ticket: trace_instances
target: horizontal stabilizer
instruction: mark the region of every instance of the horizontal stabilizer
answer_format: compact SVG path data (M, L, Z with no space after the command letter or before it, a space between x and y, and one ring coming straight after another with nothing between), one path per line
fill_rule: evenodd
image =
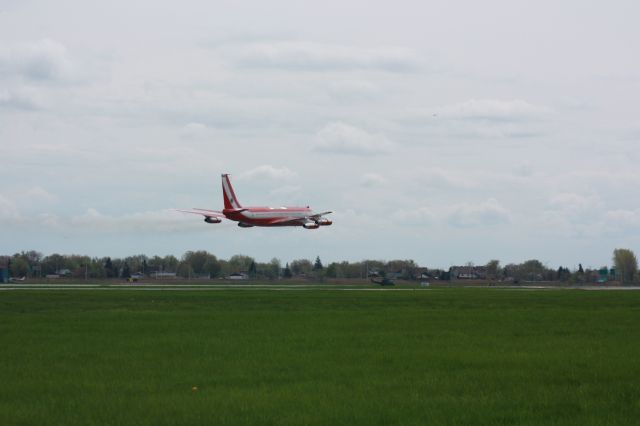
M315 214L308 216L309 218L313 219L317 219L321 217L322 216L333 213L332 211L326 211L328 212L324 212Z

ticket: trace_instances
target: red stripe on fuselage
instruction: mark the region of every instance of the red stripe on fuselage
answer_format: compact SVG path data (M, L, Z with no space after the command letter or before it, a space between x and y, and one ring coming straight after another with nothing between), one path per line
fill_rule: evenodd
M312 211L306 207L292 207L280 208L258 207L248 207L239 212L235 212L227 209L223 210L224 215L229 219L257 226L301 226L305 217L311 215ZM299 223L288 223L289 221L293 222L300 221Z

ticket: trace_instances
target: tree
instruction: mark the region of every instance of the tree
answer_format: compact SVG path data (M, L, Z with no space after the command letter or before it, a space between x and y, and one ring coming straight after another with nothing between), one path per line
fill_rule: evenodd
M320 256L317 256L314 264L313 269L315 271L322 270L323 268L322 262L321 261L319 257Z
M29 265L26 259L20 256L16 255L11 259L10 270L11 275L15 277L23 277L28 275L29 271Z
M336 278L338 277L339 269L338 271L339 265L335 262L331 262L326 269L325 274L327 277Z
M89 270L89 276L93 278L97 278L102 279L106 277L106 271L102 259L97 258L93 258L90 263Z
M203 267L203 272L208 273L210 277L215 277L219 275L222 268L220 263L215 255L209 254L205 263Z
M204 269L205 263L207 262L209 253L206 251L202 250L200 251L188 251L182 256L182 261L190 266L194 273L201 274L205 272Z
M150 275L153 273L160 272L167 269L163 269L163 259L156 255L148 259L146 265L146 273ZM176 267L177 269L177 265L176 263Z
M487 278L490 279L494 280L498 278L499 273L500 269L500 264L499 260L494 259L490 261L486 264L486 268Z
M203 250L199 251L188 251L183 255L181 264L178 268L178 275L188 278L193 274L212 277L218 275L221 269L220 263L215 256ZM169 263L172 263L172 259L167 259L167 267L170 267Z
M561 266L558 268L557 275L557 279L560 281L564 282L568 281L571 275L571 273L569 269Z
M42 273L46 275L47 274L53 274L57 273L61 269L67 268L66 262L67 263L66 257L60 254L54 253L54 254L47 256L42 259Z
M104 262L104 266L105 274L107 278L110 278L114 276L114 272L113 263L110 257L107 257Z
M161 263L163 267L163 270L169 272L176 272L179 262L179 261L175 256L171 255L168 255L163 258L162 259Z
M244 255L234 255L229 259L228 264L230 268L230 272L248 272L250 268L251 264L254 260L252 257Z
M298 259L291 262L291 272L295 275L304 275L309 276L313 268L312 262L307 259Z
M395 273L400 277L404 279L412 279L415 277L418 266L413 260L392 260L386 263L385 271L389 273Z
M287 262L285 268L283 272L283 277L286 278L290 278L292 277L292 273L288 263Z
M537 281L542 279L543 273L545 269L544 265L540 261L535 259L531 259L524 262L521 266L522 279L533 281Z
M183 278L190 278L193 273L193 269L191 265L187 262L181 262L178 264L177 271L177 275Z
M613 253L613 262L617 271L621 281L623 284L633 282L636 273L638 269L638 263L635 254L630 249L615 249Z
M279 278L280 276L281 265L280 260L276 258L272 258L269 265L270 265L269 268L271 272L271 276L274 278Z
M125 262L123 266L122 273L122 278L130 278L131 274L130 272L130 268L127 262Z

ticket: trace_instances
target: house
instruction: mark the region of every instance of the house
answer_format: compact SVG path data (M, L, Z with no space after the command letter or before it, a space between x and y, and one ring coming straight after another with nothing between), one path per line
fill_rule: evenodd
M249 278L247 273L242 272L236 272L229 274L227 277L227 279L232 280L246 280Z
M415 271L417 279L422 280L426 280L431 279L433 278L433 274L429 272L428 268L419 268Z
M173 279L177 278L177 273L173 272L156 272L155 271L154 276L156 279Z
M468 265L466 266L452 266L449 270L451 279L486 279L487 275L487 270L486 266L478 266Z

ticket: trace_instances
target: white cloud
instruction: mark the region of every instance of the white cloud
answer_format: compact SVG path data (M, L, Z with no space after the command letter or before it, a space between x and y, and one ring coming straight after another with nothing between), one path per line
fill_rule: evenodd
M23 88L17 89L13 88L11 89L0 89L0 108L19 110L35 110L41 108L41 101L37 93L33 90Z
M430 168L419 171L415 178L419 181L420 185L428 189L472 189L478 187L479 185L478 179L472 179L467 172L453 170L453 169Z
M198 139L207 134L208 128L205 124L195 122L191 122L184 126L181 130L181 136L185 139Z
M439 118L461 119L468 120L501 121L516 121L541 117L552 112L549 108L534 105L522 100L478 99L472 99L467 101L434 109Z
M328 217L333 220L333 224L331 228L331 233L324 238L329 238L335 241L335 238L348 238L344 242L352 240L357 236L371 235L373 230L378 230L381 222L387 222L385 218L371 216L366 212L350 208L343 210L336 210Z
M223 54L237 65L248 67L315 71L367 69L397 72L403 72L417 70L422 66L422 61L416 52L411 49L400 47L385 47L369 49L339 45L305 42L274 41L263 43L233 44L222 48Z
M604 214L604 223L603 227L608 234L623 235L636 234L640 232L640 209L629 210L621 209L608 211Z
M13 46L0 49L0 76L17 76L26 79L37 81L41 81L65 79L71 76L73 72L73 64L64 45L56 41L49 39L44 39L34 42L17 44Z
M455 227L468 228L476 227L493 226L511 222L511 214L509 210L500 204L497 200L490 198L484 202L477 204L462 204L454 207L452 212L448 216L448 223Z
M535 105L522 100L480 99L471 99L464 102L437 107L427 108L410 108L405 110L397 120L404 126L415 127L429 132L431 138L438 137L452 137L472 141L480 139L497 139L507 138L514 139L529 138L543 135L550 130L550 119L553 115L553 110L547 107Z
M265 179L276 180L286 180L294 178L298 175L286 167L277 168L271 165L262 165L255 168L240 174L238 178L242 180L261 180Z
M13 201L6 197L0 194L0 224L5 224L7 225L21 221L22 217L16 205Z
M393 220L401 225L412 225L429 224L433 222L436 218L435 214L430 207L423 206L413 209L403 209L395 211L391 216Z
M269 191L269 195L272 196L284 196L289 197L300 192L301 188L299 185L286 185L279 187Z
M387 179L382 176L378 174L372 173L365 173L360 180L361 185L368 188L378 187L387 183Z
M34 186L27 190L27 191L20 195L21 200L25 201L32 204L37 204L41 205L54 203L58 201L58 197L43 188L39 186Z
M103 214L93 208L89 208L84 214L72 217L68 222L61 219L50 218L50 223L56 223L58 227L67 228L78 231L88 231L104 233L124 233L177 232L182 231L197 230L202 223L198 220L199 216L193 215L187 219L185 214L171 210L166 210L139 212L115 216Z
M525 161L521 163L512 168L512 171L515 176L523 178L528 178L534 175L535 171L535 169L531 163L527 161Z
M162 210L137 212L119 215L112 215L104 214L94 208L87 209L85 213L74 216L61 216L50 212L40 213L34 213L27 215L20 213L15 203L0 194L0 223L9 226L26 226L30 229L37 229L41 232L101 233L134 234L156 232L161 233L186 232L201 229L202 221L200 215L189 215L168 209ZM48 198L50 195L42 195Z
M598 196L594 195L586 196L574 193L560 193L552 196L549 202L552 206L567 212L576 212L596 208L602 205Z
M389 153L394 150L395 144L382 135L369 133L359 128L339 122L334 122L328 124L316 134L314 149L320 152L355 155L373 155Z
M340 80L338 81L331 81L328 87L329 94L335 99L342 102L349 101L368 101L380 95L380 89L375 85L367 81L355 80Z

